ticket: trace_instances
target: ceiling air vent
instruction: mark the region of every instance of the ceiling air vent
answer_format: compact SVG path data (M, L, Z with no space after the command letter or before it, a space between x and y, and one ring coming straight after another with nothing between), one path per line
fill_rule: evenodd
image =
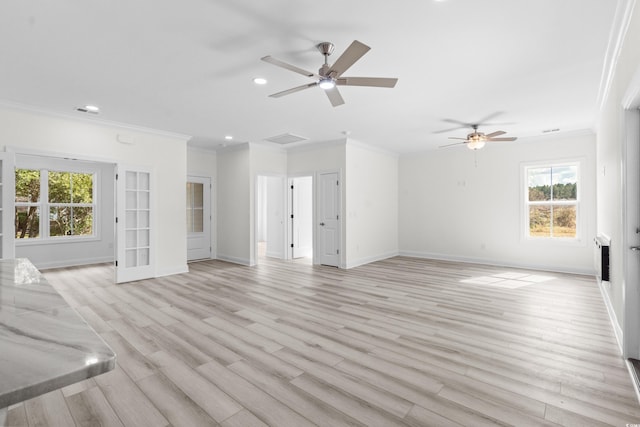
M308 138L289 133L279 135L264 139L267 141L283 145L308 140Z

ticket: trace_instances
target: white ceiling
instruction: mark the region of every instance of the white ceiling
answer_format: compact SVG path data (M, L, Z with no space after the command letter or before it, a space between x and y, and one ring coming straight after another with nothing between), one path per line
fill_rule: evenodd
M74 108L93 103L102 109L96 118L193 136L192 145L214 149L228 143L223 136L232 134L235 142L267 143L263 139L289 132L316 142L340 139L348 131L353 139L400 153L427 150L449 143L447 136L465 137L467 129L433 134L453 126L442 119L473 122L502 111L484 131L505 130L509 136L536 136L546 129L569 131L594 127L603 68L617 0L412 0L402 1L214 0L5 0L0 3L0 101L85 117ZM325 40L335 43L334 61L355 38L373 48L344 75L353 76L398 77L395 89L352 87L339 88L347 104L333 108L319 87L276 99L267 95L310 82L308 78L259 60L266 54L315 72L324 60L314 45ZM251 82L257 76L266 77L268 84L260 87Z

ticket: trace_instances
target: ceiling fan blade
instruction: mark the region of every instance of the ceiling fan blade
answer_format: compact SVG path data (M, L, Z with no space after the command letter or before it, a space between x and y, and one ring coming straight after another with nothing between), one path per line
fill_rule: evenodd
M476 123L479 125L486 125L488 121L504 113L500 111L496 112L495 112L487 116L481 120Z
M459 140L468 141L468 139L466 138L454 137L450 137L447 139L452 139Z
M326 89L325 92L331 103L333 107L336 107L345 103L345 102L340 93L337 87L333 87L332 89Z
M465 122L453 119L446 118L441 121L460 125L462 127L467 127L472 128L476 126L499 125L497 124L490 124L486 122L492 119L499 115L503 114L503 112L495 112L485 117L481 120L477 122Z
M284 62L270 56L266 56L261 58L261 60L297 73L311 78L320 78L320 76L315 73L305 70L293 65Z
M313 87L314 87L318 84L316 82L312 82L314 83L311 83L292 88L284 91L279 92L269 95L269 97L277 98L307 89Z
M486 140L493 142L504 142L513 141L517 140L517 137L505 137L501 138L489 138Z
M398 80L397 78L388 78L366 77L342 77L336 80L336 84L342 86L358 86L377 87L394 88Z
M445 145L439 146L439 148L443 148L455 146L460 145L466 144L468 142L464 141L466 142L459 142Z
M458 127L441 130L432 132L433 134L437 134L446 133L461 129L466 128L468 127L466 126L458 126Z
M488 139L502 135L506 133L505 131L496 131L485 135Z
M336 78L339 77L357 61L365 54L370 50L370 47L356 40L355 39L352 43L343 53L330 68L330 72L334 72Z
M464 122L453 119L450 119L446 118L442 120L444 122L456 124L460 125L460 127L473 127L473 124L471 123Z

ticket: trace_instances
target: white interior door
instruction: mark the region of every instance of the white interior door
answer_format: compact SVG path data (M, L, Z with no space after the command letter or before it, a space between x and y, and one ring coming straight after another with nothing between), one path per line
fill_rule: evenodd
M640 112L635 108L625 112L626 129L625 158L625 188L623 212L624 220L624 273L625 277L624 294L623 349L624 356L628 358L640 359L640 337L638 333L640 326L640 172L638 168L640 161Z
M187 235L187 260L207 259L211 258L211 181L209 177L203 177L189 176L188 178L186 191L187 195L186 199Z
M317 214L318 256L317 260L321 264L339 267L340 262L340 256L339 252L340 244L340 189L339 174L336 172L318 173Z
M291 238L292 258L312 257L313 251L313 182L311 176L291 178L290 183L291 225L292 240Z
M153 242L153 216L152 205L153 191L150 171L139 168L135 168L119 165L117 176L117 218L116 237L117 243L116 282L119 283L155 277L154 261L155 256Z

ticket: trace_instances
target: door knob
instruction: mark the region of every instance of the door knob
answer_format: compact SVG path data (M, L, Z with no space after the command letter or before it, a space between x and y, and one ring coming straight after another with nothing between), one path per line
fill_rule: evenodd
M630 250L635 251L640 251L640 246L633 246L629 248Z
M326 224L323 222L322 222L318 225L323 226Z

